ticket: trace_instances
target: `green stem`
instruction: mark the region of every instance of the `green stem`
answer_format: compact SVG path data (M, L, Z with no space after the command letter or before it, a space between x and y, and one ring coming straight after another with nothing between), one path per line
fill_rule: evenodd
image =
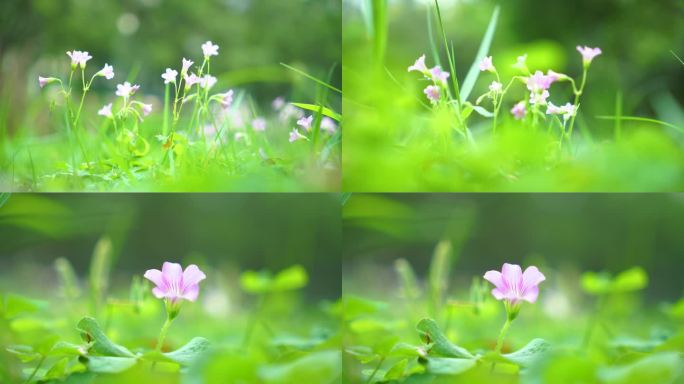
M499 335L496 346L495 351L496 355L500 354L502 349L504 340L510 326L511 322L511 320L507 318L507 319L502 328Z
M160 352L161 352L162 346L172 322L172 319L167 315L166 321L165 322L160 332L157 344L155 351Z
M170 87L168 83L165 86L164 110L163 115L163 136L166 136L168 131L169 115L169 105L170 91Z
M30 383L37 373L40 368L44 362L46 358L46 356L42 355L37 365L25 382L25 384L28 383Z
M568 132L568 141L571 138L574 126L575 119L577 115L578 111L577 109L579 104L579 99L582 94L585 87L588 69L588 67L584 65L583 70L582 78L579 90L575 90L575 97L574 102L575 112L571 119L571 120ZM574 82L573 87L574 89Z

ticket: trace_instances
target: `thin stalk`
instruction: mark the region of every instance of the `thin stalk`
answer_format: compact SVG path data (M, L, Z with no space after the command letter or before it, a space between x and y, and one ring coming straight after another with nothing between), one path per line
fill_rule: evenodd
M578 112L579 99L583 92L586 82L588 67L584 65L581 83L579 89L575 91L575 97L574 102L575 112L571 119L571 120L568 132L568 141L571 138L574 126L575 119Z
M163 113L163 133L162 131L163 136L166 136L168 131L169 117L169 107L170 91L170 87L168 83L165 86L164 110Z
M37 365L30 375L24 383L26 384L31 382L44 362L46 358L46 356L42 355Z
M161 352L162 346L172 322L172 321L167 315L167 317L163 326L161 329L158 339L157 345L156 346L155 351L160 352Z

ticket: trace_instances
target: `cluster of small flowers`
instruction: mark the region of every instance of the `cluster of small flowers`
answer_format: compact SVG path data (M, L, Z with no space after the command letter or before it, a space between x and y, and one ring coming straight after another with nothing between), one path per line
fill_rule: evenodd
M546 106L546 114L553 115L562 115L565 122L576 114L578 105L569 102L561 106L557 106L547 100L550 96L549 89L554 82L561 81L569 81L573 82L573 90L576 95L581 94L582 89L575 89L573 80L567 75L550 70L549 69L545 75L542 71L536 70L533 75L529 70L526 63L527 54L518 57L516 62L512 67L523 72L526 76L520 78L525 84L529 93L529 100L520 101L514 105L510 111L516 120L521 120L527 115L527 104L535 107ZM595 48L576 46L582 56L585 73L594 58L602 53L600 48ZM496 74L498 80L498 75L496 69L493 64L492 56L487 56L482 61L479 67L480 71ZM501 92L502 88L502 84L498 81L494 81L489 85L490 93L483 95L487 96L494 92Z
M546 74L538 70L533 75L529 70L526 63L527 54L518 57L516 62L512 67L521 71L526 76L516 77L524 82L529 93L528 99L517 102L510 111L515 119L522 120L527 114L528 105L534 107L535 111L542 106L546 106L546 114L553 115L562 115L565 122L577 113L578 104L567 103L561 106L557 106L547 100L550 96L549 89L554 82L561 81L572 81L574 94L579 97L583 90L584 80L580 89L575 88L574 80L564 74L548 70ZM432 104L437 104L441 98L441 90L446 88L446 83L449 73L443 71L438 65L429 70L425 63L425 55L421 55L412 66L408 67L408 72L415 71L422 73L426 78L434 83L427 86L423 91ZM492 81L488 87L489 91L480 97L476 102L478 105L483 98L488 97L492 99L497 113L502 97L508 88L503 86L493 62L492 56L487 56L480 62L479 69L483 72L489 72L496 75L496 80ZM586 71L594 58L602 53L600 48L595 48L576 46L582 56L584 68L584 76L586 76Z
M441 99L441 89L446 88L447 84L447 80L450 76L449 72L443 71L441 67L438 65L430 69L429 70L425 63L425 55L421 55L412 66L408 67L408 72L415 71L420 72L428 80L432 81L432 84L427 86L423 91L428 99L435 105Z

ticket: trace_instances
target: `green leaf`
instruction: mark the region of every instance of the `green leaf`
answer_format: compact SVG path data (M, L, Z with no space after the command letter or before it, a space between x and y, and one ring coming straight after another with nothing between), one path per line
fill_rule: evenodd
M416 346L406 343L400 342L393 346L390 352L389 356L396 357L421 357L423 358L427 357L427 353L425 349L420 346Z
M342 94L342 90L339 89L303 71L288 65L284 63L279 63L284 67L289 69L296 73L297 73L323 86L339 93Z
M70 359L66 357L61 359L56 362L51 366L43 377L43 380L58 379L64 377L67 369L67 365Z
M550 344L544 340L539 338L536 338L529 342L526 346L519 350L508 354L503 354L502 357L520 366L525 367L530 365L542 357L550 348Z
M681 375L684 366L684 362L677 352L666 352L653 354L630 364L624 366L614 367L606 367L599 369L598 375L602 383L611 384L633 384L656 383L671 383Z
M480 63L488 53L491 45L496 28L500 8L497 6L494 10L487 29L478 49L475 59L468 72L461 88L461 96L462 100L467 100L475 84L480 72L479 67Z
M390 380L398 379L402 377L406 368L408 363L408 359L402 359L391 367L386 373L384 376L385 379Z
M444 293L448 287L449 275L452 262L452 245L450 241L446 240L442 240L437 245L434 251L429 270L429 286L430 290L432 315L437 316L442 305Z
M274 383L310 383L331 384L340 382L342 370L341 363L341 353L338 351L321 351L309 354L290 362L281 364L265 365L258 369L258 376L267 384Z
M101 356L89 356L86 364L89 371L97 373L119 373L129 369L135 365L138 360L133 357L123 357Z
M305 269L301 265L296 265L280 271L275 277L271 289L273 291L286 291L299 289L305 287L308 283L308 275Z
M289 104L291 104L302 109L309 110L317 113L320 111L323 115L331 118L339 122L342 120L342 115L326 107L322 107L318 105L302 103L296 103L294 102Z
M185 345L177 350L163 354L164 356L181 365L189 365L196 359L209 349L210 343L206 338L196 337Z
M476 364L476 360L468 358L458 358L436 357L430 357L427 361L427 371L430 373L440 375L457 375L467 371L474 367Z
M360 346L352 346L345 348L345 352L357 359L361 364L366 364L373 361L377 360L381 357L373 351L373 349L367 346L363 346L359 345Z
M108 339L94 318L88 317L83 317L77 325L77 329L82 332L82 337L85 341L93 343L91 349L98 353L105 356L134 357L135 355L125 348L114 343Z
M34 350L33 346L25 345L11 345L6 348L6 351L17 356L21 361L25 363L33 361L41 357L41 354Z
M595 117L598 119L607 120L613 120L617 119L623 121L630 121L650 123L665 126L676 130L680 132L684 133L684 128L677 126L673 124L651 118L647 118L635 116L610 116L603 115Z
M434 320L430 319L422 319L416 327L422 339L428 346L428 353L432 356L438 356L460 358L473 358L474 356L467 350L450 342L439 328Z
M0 208L6 204L9 199L11 195L12 194L7 192L4 192L0 193Z
M646 287L648 283L648 277L645 271L639 267L634 267L620 273L612 279L610 274L604 272L600 273L590 272L585 272L581 278L581 285L584 291L590 294L597 295L602 295L612 293L622 293L640 290Z
M48 354L48 356L80 356L85 354L86 352L83 346L63 341L58 341L52 348Z
M8 319L24 314L34 313L46 307L48 302L38 300L34 300L20 295L12 294L6 294L4 297L4 306L2 306L4 317Z

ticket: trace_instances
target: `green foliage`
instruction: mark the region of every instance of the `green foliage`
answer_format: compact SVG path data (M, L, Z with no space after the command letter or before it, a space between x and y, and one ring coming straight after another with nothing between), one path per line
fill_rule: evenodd
M605 273L585 272L581 278L581 285L584 291L593 295L602 295L614 293L623 293L641 290L647 286L648 282L648 277L643 269L639 267L634 267L619 273L614 278L609 274Z
M279 272L274 276L268 271L247 271L243 272L240 278L240 282L241 286L246 292L254 294L260 294L281 292L300 289L306 286L308 279L306 271L302 266L296 265L283 270Z

